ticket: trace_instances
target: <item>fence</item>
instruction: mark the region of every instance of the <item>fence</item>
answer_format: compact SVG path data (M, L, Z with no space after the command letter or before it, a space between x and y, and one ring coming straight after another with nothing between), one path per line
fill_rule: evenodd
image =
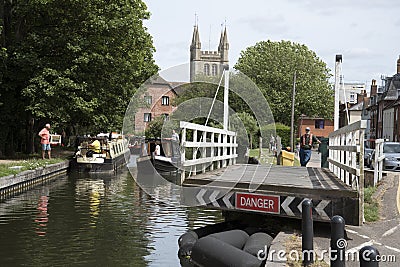
M374 162L373 160L374 167L373 165L374 171L374 186L382 179L383 163L385 156L383 153L383 149L384 139L376 139L375 141L375 145Z
M208 170L212 170L227 166L228 165L236 164L237 152L236 133L231 131L200 125L183 121L180 122L181 134L181 165L183 169L181 173L181 184L185 179L187 174L189 175L195 175L199 172L203 173Z
M335 174L337 178L358 191L359 205L359 224L363 224L363 216L364 212L363 208L364 186L364 135L367 124L367 120L361 120L341 128L333 132L329 136L329 156L328 160L329 164L329 169Z

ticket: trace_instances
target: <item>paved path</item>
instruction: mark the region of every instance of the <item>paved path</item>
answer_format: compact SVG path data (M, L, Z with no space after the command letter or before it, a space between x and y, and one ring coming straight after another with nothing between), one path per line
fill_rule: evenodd
M357 258L358 252L363 246L374 246L379 252L383 260L379 264L380 267L389 267L400 266L400 185L399 181L400 177L400 173L388 172L381 182L374 196L380 204L380 220L376 222L370 223L366 222L361 226L354 226L346 225L345 229L347 235L346 242L346 267L359 267L360 264ZM331 234L330 223L324 223L314 222L314 248L316 255L316 259L320 260L322 259L329 264L330 262L329 253ZM320 155L317 151L313 151L311 159L307 167L320 167ZM290 239L293 233L292 232L282 233L281 242ZM267 263L266 266L286 266L281 262L275 262L273 263ZM301 232L301 223L298 227Z
M307 167L315 167L320 168L321 166L321 154L316 150L312 150L311 157L311 158L308 164L307 163Z
M379 266L400 266L400 221L398 205L399 175L395 173L390 173L382 180L382 184L378 188L376 196L381 203L381 220L371 223L366 222L361 226L353 226L347 225L345 229L348 237L347 240L346 252L350 259L346 262L346 266L360 266L358 260L352 260L351 256L356 254L361 248L368 245L373 246L378 249L382 257L392 260L395 258L396 262L380 262ZM314 241L316 246L320 250L325 250L329 248L330 240L330 226L325 226L317 227ZM328 257L324 258L329 261Z

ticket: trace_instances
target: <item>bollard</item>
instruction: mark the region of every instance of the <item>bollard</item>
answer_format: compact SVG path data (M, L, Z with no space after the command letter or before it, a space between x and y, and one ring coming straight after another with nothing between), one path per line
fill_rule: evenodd
M331 267L344 267L346 258L345 257L345 250L347 243L345 239L345 223L344 219L340 216L336 215L331 218L331 240L330 244L331 248Z
M313 202L309 199L305 199L302 203L302 245L303 265L306 266L311 265L314 261L313 238L314 233L313 232L312 203Z
M364 247L360 249L359 253L360 267L379 267L379 260L378 256L380 255L378 250L375 247L371 246L364 246Z

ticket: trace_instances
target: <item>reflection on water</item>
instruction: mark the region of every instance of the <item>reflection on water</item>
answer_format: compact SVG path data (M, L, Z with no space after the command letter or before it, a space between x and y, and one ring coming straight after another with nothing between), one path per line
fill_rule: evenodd
M43 236L46 235L46 231L48 220L48 216L49 214L47 213L48 209L47 210L48 202L48 196L47 196L44 195L39 197L38 207L37 208L38 212L36 216L35 221L37 224L36 232L39 236Z
M180 266L177 255L178 247L177 238L186 231L222 220L220 212L198 208L183 208L161 203L149 196L137 186L132 176L127 171L115 176L105 175L89 175L72 173L67 176L61 176L54 180L0 203L0 257L2 266L164 266ZM160 194L174 194L167 185L158 189Z

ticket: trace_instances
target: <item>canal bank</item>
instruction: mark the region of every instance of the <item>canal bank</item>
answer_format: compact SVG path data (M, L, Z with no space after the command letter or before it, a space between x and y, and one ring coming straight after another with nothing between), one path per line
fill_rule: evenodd
M69 168L70 162L69 160L65 160L65 161L40 167L33 170L29 170L23 171L17 174L5 176L0 178L0 197L2 198L6 196L29 188L47 180L49 180L61 174L65 174Z

